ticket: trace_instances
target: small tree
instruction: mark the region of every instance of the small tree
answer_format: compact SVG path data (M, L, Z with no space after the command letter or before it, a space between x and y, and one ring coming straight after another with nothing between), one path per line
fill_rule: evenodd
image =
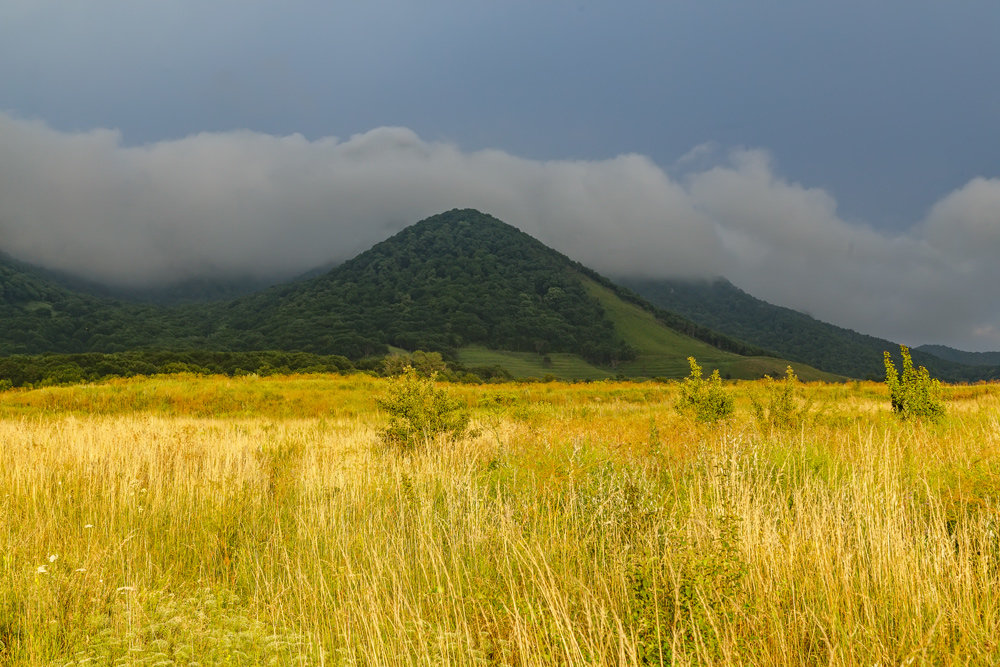
M708 380L702 378L702 369L697 363L694 357L688 357L691 372L681 385L681 394L677 403L677 408L679 412L693 416L697 421L714 423L731 415L733 411L733 399L724 391L718 369L714 370Z
M778 382L769 376L765 376L765 391L767 399L766 403L757 395L750 395L751 410L758 424L763 427L788 428L796 425L805 415L809 405L803 404L798 391L798 379L791 366L787 366L784 381Z
M942 418L945 413L945 407L941 399L940 383L936 379L931 379L929 373L925 367L914 368L908 347L900 345L903 364L901 376L897 371L888 351L884 351L884 361L886 373L886 383L888 387L893 411L902 419L925 417L933 421Z
M378 432L383 443L404 450L412 450L419 445L442 435L450 439L460 437L467 429L470 418L468 410L461 401L453 397L445 390L435 386L433 377L422 379L412 367L407 367L401 376L393 380L393 385L388 394L377 401L378 406L389 414L388 424Z

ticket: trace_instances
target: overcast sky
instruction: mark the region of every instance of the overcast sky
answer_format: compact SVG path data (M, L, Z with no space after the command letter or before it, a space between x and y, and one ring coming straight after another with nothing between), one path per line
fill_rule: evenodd
M151 284L200 275L290 276L319 264L346 259L414 221L449 208L472 206L491 213L607 274L656 276L725 276L754 295L860 331L914 344L936 342L974 350L1000 349L1000 24L1000 3L885 0L880 2L491 0L349 1L175 0L168 2L5 0L0 9L0 249L22 259L114 283Z

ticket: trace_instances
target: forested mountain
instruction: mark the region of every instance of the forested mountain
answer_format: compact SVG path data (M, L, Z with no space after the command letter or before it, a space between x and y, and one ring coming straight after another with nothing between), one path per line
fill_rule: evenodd
M256 277L248 277L241 279L219 279L201 278L185 280L160 286L124 286L106 285L61 272L32 267L33 273L38 277L48 279L70 291L110 299L134 303L169 305L227 301L263 290L277 282Z
M231 300L167 305L129 301L78 292L54 281L53 276L0 255L0 355L52 353L120 353L128 351L209 351L236 354L264 351L300 352L323 356L276 363L290 368L341 364L332 357L359 360L401 349L437 351L463 363L481 366L512 365L539 376L557 368L565 377L604 377L615 374L674 377L686 374L686 356L697 356L733 377L757 377L764 373L781 374L787 359L820 378L812 367L845 377L882 377L882 350L896 350L893 343L827 324L792 310L769 305L722 281L700 283L626 281L623 288L513 227L479 211L451 210L415 224L343 264L315 275ZM913 359L944 380L970 380L1000 376L994 366L966 366L915 350ZM194 366L236 367L251 358L237 355ZM228 290L207 284L185 294L217 295ZM148 365L149 356L121 358L114 363ZM188 357L171 356L183 365Z
M315 278L277 287L230 303L220 319L222 325L211 337L217 344L236 349L294 349L359 357L384 351L386 345L403 348L448 351L470 345L543 354L555 352L574 353L596 364L612 364L633 358L637 351L617 333L602 304L586 290L581 278L589 278L654 312L650 305L514 227L474 210L452 210L416 223L355 258ZM737 354L762 354L763 350L747 346L670 313L659 313L663 325Z
M1000 366L1000 352L968 352L941 345L923 345L915 348L915 351L932 355L942 359L970 366Z
M569 371L583 377L599 377L615 373L672 375L685 368L687 354L711 358L737 378L772 371L779 359L742 366L737 360L748 354L767 359L766 352L659 309L504 222L472 210L452 210L417 223L348 262L319 275L229 301L168 306L123 301L69 290L44 273L5 258L0 263L0 356L14 354L117 352L133 350L297 351L357 359L385 354L392 348L433 350L483 363L504 363L511 358L485 354L490 350L529 354L516 361L542 370L555 354L578 359Z
M420 222L325 274L306 281L281 286L235 301L225 311L220 329L213 338L230 347L296 349L317 352L337 352L354 358L383 351L387 344L407 349L448 350L475 343L498 349L544 352L573 352L600 364L633 354L618 336L597 302L586 294L568 259L515 228L477 212L455 210Z
M60 285L36 269L0 254L0 356L15 354L34 354L50 352L117 352L139 347L178 348L188 346L193 331L206 316L197 309L166 309L148 305L134 304L73 291Z
M898 344L823 322L795 310L773 305L749 295L722 278L708 281L622 279L618 281L659 307L676 312L700 324L738 339L767 348L784 357L830 372L856 378L880 378L884 376L883 351L898 353ZM926 366L934 376L951 381L965 381L1000 378L1000 367L963 365L958 359L939 358L924 347L911 352L914 363Z

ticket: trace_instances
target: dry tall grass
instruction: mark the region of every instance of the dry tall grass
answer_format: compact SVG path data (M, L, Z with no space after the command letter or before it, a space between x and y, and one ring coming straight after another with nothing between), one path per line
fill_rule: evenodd
M728 386L738 399L736 419L714 428L691 423L675 413L676 386L608 383L450 387L473 407L487 396L505 397L473 410L479 432L454 444L433 443L410 456L380 446L375 398L385 385L369 378L312 377L227 380L177 377L0 393L0 663L13 664L778 664L1000 664L1000 390L993 386L948 388L950 418L938 425L899 423L888 413L888 399L879 385L809 385L802 394L812 404L792 426L755 422L746 395L765 390L753 382Z

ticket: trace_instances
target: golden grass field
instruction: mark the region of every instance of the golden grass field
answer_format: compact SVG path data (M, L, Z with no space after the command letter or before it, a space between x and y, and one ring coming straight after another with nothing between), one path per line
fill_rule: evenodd
M376 434L386 418L375 405L390 381L359 375L251 378L158 377L0 393L0 665L149 665L638 664L825 665L1000 664L1000 386L945 387L948 415L942 423L901 422L890 411L885 387L871 383L801 385L803 416L791 426L773 426L753 418L748 397L768 390L762 381L726 384L737 405L733 419L714 426L695 423L674 410L679 385L646 383L451 385L446 389L470 405L474 433L455 442L435 441L410 454L383 447Z

